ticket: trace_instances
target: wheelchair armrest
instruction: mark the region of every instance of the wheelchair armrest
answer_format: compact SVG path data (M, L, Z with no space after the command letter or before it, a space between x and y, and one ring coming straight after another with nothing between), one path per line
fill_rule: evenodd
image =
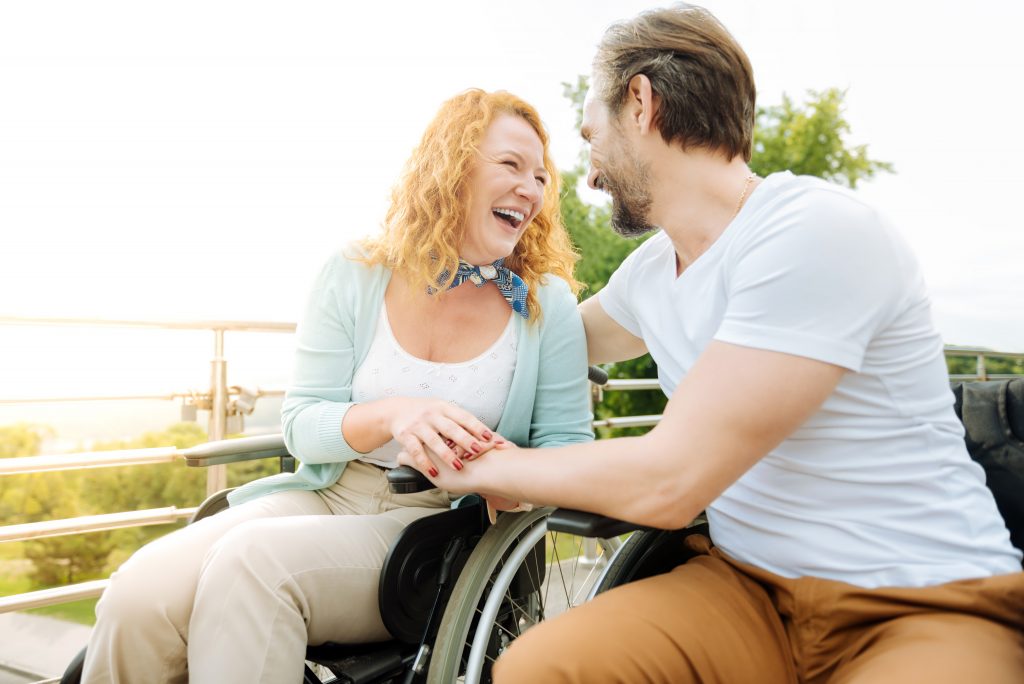
M597 514L576 510L559 508L554 510L547 519L547 530L552 531L563 532L584 537L597 538L610 538L640 529L644 529L644 526Z
M208 442L183 450L187 466L202 467L275 457L290 457L281 434L274 434Z
M643 526L601 515L570 509L555 509L547 520L548 530L562 532L590 538L610 538L639 529L643 529ZM387 472L390 490L394 493L414 493L427 490L434 487L430 480L413 468L406 466L399 466Z
M408 466L400 466L390 469L386 476L388 480L391 493L403 494L414 493L429 490L435 487L428 478L413 468Z

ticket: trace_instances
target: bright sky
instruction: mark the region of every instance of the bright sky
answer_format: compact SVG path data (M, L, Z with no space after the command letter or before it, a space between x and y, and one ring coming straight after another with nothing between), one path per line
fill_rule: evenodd
M658 3L623 1L258 2L188 1L168 3L93 1L3 2L0 12L0 315L136 318L295 320L314 269L342 242L377 228L399 168L441 101L468 86L511 90L537 106L551 131L556 162L571 167L580 146L561 83L588 71L594 45L608 23ZM784 91L800 99L808 88L845 87L854 143L868 143L872 157L893 162L898 173L863 186L863 194L896 220L918 253L934 296L936 321L947 342L1024 352L1024 232L1017 205L1024 186L1021 135L1024 2L730 0L707 3L749 52L763 104L775 104ZM43 346L54 374L66 376L53 357L65 355L39 342L55 329L32 332L1 327L0 396L21 392ZM65 339L87 341L91 363L103 360L103 344L72 328Z

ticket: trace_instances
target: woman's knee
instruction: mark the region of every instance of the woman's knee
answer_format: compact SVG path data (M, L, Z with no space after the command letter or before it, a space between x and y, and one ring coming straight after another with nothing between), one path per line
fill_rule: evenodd
M187 615L194 593L194 582L188 582L189 573L182 568L189 560L164 544L151 543L137 551L114 572L96 607L97 618L112 618L122 623L145 622L152 620L157 615L169 613ZM194 558L192 576L200 559Z
M200 571L200 583L208 583L213 579L220 578L229 583L238 580L244 575L266 575L283 561L280 545L275 542L274 519L258 519L243 522L232 528L213 544L204 558Z

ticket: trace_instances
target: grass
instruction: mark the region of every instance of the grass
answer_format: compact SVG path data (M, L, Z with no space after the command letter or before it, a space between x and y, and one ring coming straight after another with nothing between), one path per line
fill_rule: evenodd
M95 621L95 616L94 612L97 599L93 598L23 611L27 614L42 615L66 620L86 625L93 625ZM0 563L0 595L6 596L24 593L38 589L38 587L33 587L28 577L23 574L9 571L11 563Z
M94 598L29 610L24 612L30 614L43 615L61 619L85 625L92 626L95 622L95 606L98 599Z

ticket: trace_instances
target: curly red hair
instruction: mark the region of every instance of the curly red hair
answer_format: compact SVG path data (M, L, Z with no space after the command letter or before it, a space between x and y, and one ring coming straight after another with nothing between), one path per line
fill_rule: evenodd
M527 302L532 321L539 320L540 312L536 292L544 274L551 273L567 281L575 294L581 287L573 276L577 255L561 220L559 205L559 174L549 154L549 140L536 110L522 99L503 91L489 93L479 89L470 89L446 101L426 130L419 145L415 148L392 192L392 200L383 225L383 234L363 241L367 263L384 265L407 276L414 286L439 287L442 294L456 271L468 208L464 188L473 166L478 162L479 146L488 127L496 117L506 114L520 117L536 132L543 145L543 163L551 180L545 185L543 206L504 263L530 286ZM440 275L446 270L451 275L447 282L439 282Z

